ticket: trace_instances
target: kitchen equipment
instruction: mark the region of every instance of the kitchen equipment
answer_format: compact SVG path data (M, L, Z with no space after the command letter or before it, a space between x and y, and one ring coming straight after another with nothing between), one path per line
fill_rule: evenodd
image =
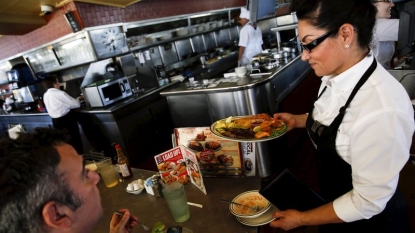
M37 81L37 78L33 76L31 72L29 67L25 64L17 64L19 65L15 65L10 71L6 71L6 74L9 82L19 82L21 86L22 85L24 86L25 85L35 83L33 82Z
M258 207L259 206L254 205L256 206L249 206L238 203L235 202L222 199L221 200L222 202L234 204L241 206L246 207L253 210L255 212L257 211Z
M240 67L236 67L235 69L235 73L236 73L238 77L243 77L247 72L247 68L244 66Z
M199 59L203 67L204 66L205 66L207 60L208 60L207 56L203 56L205 55L201 56L200 55Z
M128 97L132 95L132 92L127 77L122 77L124 78L114 80L108 79L99 81L91 84L85 87L85 97L88 101L91 107L103 107Z
M136 222L141 225L145 231L151 231L151 229L147 226L140 222L137 221ZM124 214L118 211L114 212L119 216L122 217ZM129 222L130 221L134 221L136 220L134 220L130 218Z
M260 69L252 69L250 73L250 76L253 77L260 77L264 75L269 75L273 73L270 72L262 73Z
M278 65L278 61L275 59L269 59L268 62L263 65L263 68L266 70L270 70L274 68L274 67Z
M178 29L177 32L177 36L184 36L188 34L189 32L190 31L186 28L181 28L183 29Z

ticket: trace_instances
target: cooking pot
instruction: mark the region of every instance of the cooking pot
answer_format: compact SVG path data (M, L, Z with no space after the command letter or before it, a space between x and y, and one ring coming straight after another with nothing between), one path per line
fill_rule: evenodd
M294 41L285 42L281 42L280 45L282 51L291 52L292 52L293 47L295 50L297 46L297 45L296 41L292 40Z
M276 59L269 59L268 62L263 65L263 68L267 70L271 70L272 69L277 65L278 65L278 63Z

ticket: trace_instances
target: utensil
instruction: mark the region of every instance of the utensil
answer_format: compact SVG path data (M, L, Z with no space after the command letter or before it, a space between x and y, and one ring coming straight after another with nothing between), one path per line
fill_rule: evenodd
M151 228L150 228L142 223L137 221L136 222L142 226L144 230L148 232L151 231ZM124 215L124 214L118 211L115 211L115 213L121 217ZM129 220L130 221L136 221L131 218Z
M237 205L246 207L251 209L256 212L258 210L258 206L249 206L238 203L235 202L222 199L220 200L223 202L235 204Z

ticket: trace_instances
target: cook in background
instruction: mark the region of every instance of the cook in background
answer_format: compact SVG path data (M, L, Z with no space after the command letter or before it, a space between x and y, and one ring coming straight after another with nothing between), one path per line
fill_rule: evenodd
M83 154L83 145L80 134L79 129L76 113L71 110L72 109L80 107L80 101L84 97L78 97L75 99L69 95L65 92L60 90L60 87L58 79L56 75L47 75L43 80L43 85L47 90L43 97L44 101L48 114L52 117L52 121L54 128L59 129L66 129L71 137L70 143L76 150L79 154Z
M394 61L395 49L395 44L398 40L399 26L399 19L391 19L391 10L394 5L393 1L389 0L380 1L376 0L371 0L372 4L377 8L376 21L374 33L373 53L375 57L380 64L387 69L393 68L399 65L404 62L408 55L398 58Z
M291 209L274 213L276 220L270 223L271 227L281 228L285 230L307 225L319 225L320 232L409 232L407 208L403 195L397 187L400 171L408 161L414 126L414 114L411 102L403 86L371 56L369 47L376 18L376 9L370 1L352 0L298 0L295 5L298 21L298 30L303 49L301 58L310 64L317 76L323 76L317 99L309 114L294 115L287 113L276 113L273 118L285 121L289 130L296 128L306 128L315 147L318 164L319 193L328 203L316 208L302 212Z
M17 139L0 138L0 217L1 221L0 232L22 232L29 233L52 232L91 232L103 215L99 191L96 185L100 179L99 175L95 172L84 168L83 157L79 155L71 145L67 144L68 136L66 132L48 128L36 128L33 133L21 133ZM131 232L136 225L137 217L131 215L127 209L120 209L124 216L120 219L115 213L110 221L109 233L122 233ZM129 221L130 216L134 221Z
M241 10L239 22L242 26L242 29L240 30L239 41L238 66L243 66L251 64L253 56L261 53L262 49L263 40L262 39L262 32L260 28L254 23L250 22L250 12L244 7L242 7Z

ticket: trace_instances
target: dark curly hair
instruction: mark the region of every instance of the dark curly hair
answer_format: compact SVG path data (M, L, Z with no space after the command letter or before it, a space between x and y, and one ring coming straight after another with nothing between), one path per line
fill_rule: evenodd
M343 24L348 23L354 26L355 31L357 31L357 38L359 47L363 49L368 49L372 40L373 30L376 19L376 7L372 5L370 0L297 0L293 2L293 10L295 10L299 20L305 20L310 24L320 29L324 29L331 33L334 38L336 36L339 29Z
M41 212L43 207L47 202L54 201L61 203L75 210L82 204L81 199L73 192L64 175L57 168L60 162L61 158L55 147L68 142L69 138L66 132L48 128L36 128L33 133L21 133L17 139L4 138L0 140L0 233L11 232L39 233L44 232Z

